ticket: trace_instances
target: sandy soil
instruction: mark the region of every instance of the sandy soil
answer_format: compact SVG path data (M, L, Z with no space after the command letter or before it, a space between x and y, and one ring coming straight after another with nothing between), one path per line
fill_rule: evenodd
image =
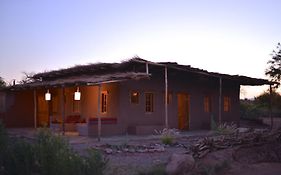
M202 159L196 161L196 167L190 174L204 174L233 175L281 175L281 141L273 143L260 146L250 147L238 147L212 152ZM197 142L200 139L213 134L205 131L197 133L187 132L187 135L182 135L175 140L176 144L173 146L164 146L165 150L162 152L147 152L143 153L133 152L114 152L110 154L103 152L103 153L109 160L109 166L106 172L106 175L126 175L128 174L133 175L145 170L150 169L158 165L162 165L165 166L169 160L170 156L174 153L183 154L187 152L186 147ZM159 137L149 136L134 138L136 137L123 137L125 136L105 139L101 142L97 142L96 138L82 137L75 137L69 137L70 145L81 154L85 154L85 150L89 148L99 148L104 151L104 145L120 145L124 144L138 146L149 145L153 145L157 144L163 146ZM21 132L14 132L20 135L29 135ZM262 126L257 128L264 128Z
M229 149L222 150L210 153L202 159L197 161L197 165L191 174L206 174L229 175L281 175L281 142L274 142L276 143L271 143L259 146L254 146L243 148L245 147L237 147Z
M236 147L209 153L207 156L202 159L196 160L196 168L189 174L207 174L214 175L212 174L225 175L280 175L281 173L281 141L260 146L250 147ZM181 137L176 140L177 144L173 146L165 146L165 152L154 152L138 153L122 152L120 153L116 152L109 154L103 153L109 160L109 167L106 172L107 175L125 175L129 174L134 175L159 165L165 166L169 160L170 156L174 153L182 154L186 153L186 148L204 136L191 136L187 137ZM156 139L141 140L129 142L127 143L136 146L138 145L161 144L159 139L155 138ZM79 149L80 146L76 145L75 147ZM89 145L83 148L92 147ZM105 145L98 145L102 148Z

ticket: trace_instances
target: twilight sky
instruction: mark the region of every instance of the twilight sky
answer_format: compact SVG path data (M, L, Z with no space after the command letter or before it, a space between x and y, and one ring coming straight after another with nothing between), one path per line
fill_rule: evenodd
M74 65L101 62L117 62L137 55L144 59L155 61L171 61L189 65L211 71L230 74L237 74L260 78L265 78L264 71L272 51L281 40L281 27L280 16L281 0L275 0L98 0L15 0L0 0L0 76L9 82L13 79L21 80L23 72L34 73L62 68L66 68ZM246 89L246 97L252 97L256 92L256 88Z

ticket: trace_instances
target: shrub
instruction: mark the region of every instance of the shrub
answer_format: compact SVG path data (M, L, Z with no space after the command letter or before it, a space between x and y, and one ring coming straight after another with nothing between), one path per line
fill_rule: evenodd
M5 148L7 145L7 137L8 139L7 135L6 130L1 120L0 121L0 153L5 150Z
M227 122L218 125L215 121L213 116L211 116L211 129L217 133L220 134L231 134L236 133L237 129L237 125L234 123L225 123Z
M42 129L38 131L36 148L37 156L36 154L39 167L41 174L64 175L64 174L69 175L77 175L81 174L85 175L90 174L95 174L99 175L102 174L107 164L107 162L100 153L94 150L88 150L88 156L82 157L72 150L66 140L60 136L56 135L53 135L49 129Z
M0 121L0 174L3 174L3 164L5 159L5 155L8 142L6 141L8 141L7 136L7 134L3 124L2 123L1 119Z
M233 123L227 124L229 123L223 123L219 125L215 131L219 134L232 134L236 133L237 129L237 125Z
M34 173L34 161L35 163L33 145L23 140L17 139L15 139L11 141L10 140L9 147L6 149L5 160L3 164L4 170L6 174L17 175L19 174L24 175L28 175L32 174L33 171Z
M43 129L39 129L37 135L36 134L35 152L37 163L40 173L44 175L51 174L64 174L65 168L67 167L62 167L65 165L64 161L67 161L65 156L66 156L69 151L69 149L67 143L64 139L59 136L56 136L52 134L50 130L46 128L41 128Z
M28 175L32 174L49 175L49 174L56 175L91 175L89 174L101 175L105 169L107 164L107 160L103 157L101 153L95 150L89 150L87 156L83 157L81 156L72 149L68 143L67 140L60 136L52 134L50 130L45 128L39 129L37 134L35 143L30 143L22 139L12 139L7 137L4 127L0 124L0 141L4 146L0 151L0 174L18 175L19 174Z
M98 175L103 174L104 171L107 165L108 161L108 159L104 158L100 152L94 149L90 149L87 151L88 155L89 156L86 156L83 162L84 162L84 170L83 174L88 175L96 174Z
M161 135L161 140L163 144L169 145L173 144L174 140L177 135L179 135L179 133L177 129L173 129L165 128L161 131L161 130L159 131L155 130L156 133L160 135Z

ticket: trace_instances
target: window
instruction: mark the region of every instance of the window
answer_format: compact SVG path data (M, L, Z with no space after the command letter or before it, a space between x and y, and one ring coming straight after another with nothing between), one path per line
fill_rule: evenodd
M230 97L224 97L223 102L224 107L223 105L224 112L229 112L230 110L231 105L231 101Z
M211 100L210 96L205 96L204 99L204 112L211 112Z
M153 107L154 100L153 93L145 93L145 112L153 112L153 109L154 105Z
M130 96L130 100L132 104L139 104L139 92L135 91L131 91Z
M107 104L108 98L107 100L108 95L107 91L103 91L101 95L101 113L107 113Z

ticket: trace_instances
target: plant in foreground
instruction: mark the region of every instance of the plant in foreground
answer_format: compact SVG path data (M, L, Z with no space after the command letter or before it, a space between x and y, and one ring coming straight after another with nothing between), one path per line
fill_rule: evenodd
M179 135L179 131L177 129L173 129L165 128L164 129L159 131L155 130L155 132L159 135L161 135L161 140L163 144L169 145L173 144L174 140L177 135Z
M107 165L108 160L104 158L101 153L95 150L88 150L87 156L82 156L80 155L72 149L66 139L58 135L54 135L48 128L42 128L44 129L39 129L34 142L27 142L26 140L17 138L11 138L1 132L0 131L0 135L3 134L3 136L7 137L7 141L5 141L5 150L0 150L0 174L9 175L15 175L20 174L27 175L31 174L50 175L48 174L57 175L89 175L91 174L102 175ZM1 130L1 124L0 127Z

